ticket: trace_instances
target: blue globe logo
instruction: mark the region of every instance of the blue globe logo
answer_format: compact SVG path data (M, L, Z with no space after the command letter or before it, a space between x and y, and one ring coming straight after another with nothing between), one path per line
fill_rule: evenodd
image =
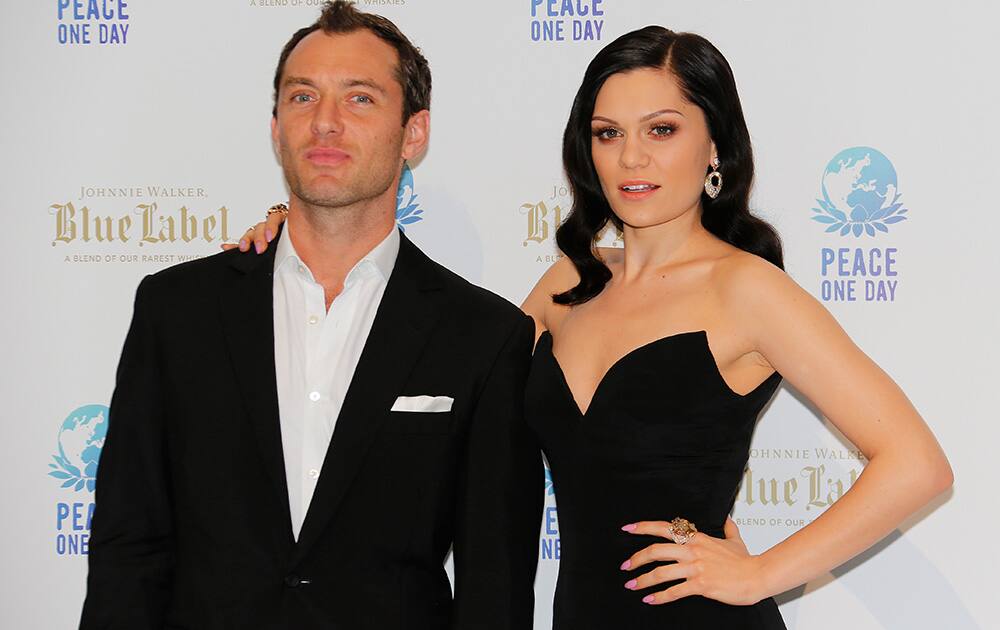
M61 481L63 489L72 487L77 492L84 490L93 491L101 452L107 432L109 411L108 407L103 405L85 405L72 411L61 425L58 436L58 452L53 457L54 463L49 464L49 475Z
M813 220L827 225L826 233L839 232L842 237L852 233L855 238L864 235L875 236L877 232L888 233L888 226L906 219L907 209L901 204L896 170L887 157L877 150L869 147L853 147L840 152L831 159L824 172L821 185L823 199L817 199L819 207L813 209Z
M396 218L397 226L405 232L405 226L422 220L423 211L416 202L417 197L414 191L414 182L412 172L408 165L404 165L400 181L397 192L397 203Z

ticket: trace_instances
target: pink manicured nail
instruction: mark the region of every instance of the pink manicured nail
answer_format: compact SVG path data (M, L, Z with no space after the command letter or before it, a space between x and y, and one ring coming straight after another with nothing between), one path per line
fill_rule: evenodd
M655 597L652 595L648 595L642 599L643 602L649 604L653 603L655 601Z
M631 561L629 560L625 560L620 567L621 570L629 570L631 566Z
M257 254L260 254L262 250L262 249L259 243L255 242L254 247Z
M241 239L239 242L239 249L242 251L246 251L248 246L246 239Z
M637 527L637 525L633 523L634 524L629 524L624 526L621 528L623 531L630 532L634 531Z
M635 589L637 585L637 581L636 579L632 579L625 584L625 588L630 590L634 590Z
M266 229L265 232L265 238L268 243L269 243L273 240L273 235L270 229Z

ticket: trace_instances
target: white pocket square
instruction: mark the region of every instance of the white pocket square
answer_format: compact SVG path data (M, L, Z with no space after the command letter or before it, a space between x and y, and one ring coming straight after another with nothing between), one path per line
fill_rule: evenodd
M411 412L446 412L451 410L454 398L446 396L436 396L422 395L420 396L398 396L390 411Z

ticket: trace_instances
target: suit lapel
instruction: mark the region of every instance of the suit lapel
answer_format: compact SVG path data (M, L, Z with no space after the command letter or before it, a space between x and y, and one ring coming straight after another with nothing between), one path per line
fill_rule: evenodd
M255 436L265 471L271 482L271 492L280 510L279 521L284 527L277 534L277 541L283 546L294 544L292 533L280 429L274 355L273 304L273 265L277 239L263 255L237 253L232 255L231 265L239 276L222 291L220 297L223 328L233 368L240 390L252 431Z
M426 344L432 326L440 314L443 291L440 274L425 255L403 235L397 259L345 398L299 538L295 560L300 559L325 529L357 473L381 426L389 418L389 411Z

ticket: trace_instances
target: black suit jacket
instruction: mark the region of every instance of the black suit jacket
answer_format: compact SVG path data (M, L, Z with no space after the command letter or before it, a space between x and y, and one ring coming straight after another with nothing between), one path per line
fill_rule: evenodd
M297 544L292 536L281 444L273 353L272 278L274 245L262 256L230 252L177 266L145 278L137 291L133 321L124 346L98 476L89 561L88 590L80 626L82 630L215 629L530 629L532 622L533 586L543 489L539 448L522 420L523 392L533 340L533 322L508 302L469 283L429 259L405 237L348 392ZM451 413L390 412L396 397L443 394L455 398ZM456 577L454 598L442 565L452 545Z

